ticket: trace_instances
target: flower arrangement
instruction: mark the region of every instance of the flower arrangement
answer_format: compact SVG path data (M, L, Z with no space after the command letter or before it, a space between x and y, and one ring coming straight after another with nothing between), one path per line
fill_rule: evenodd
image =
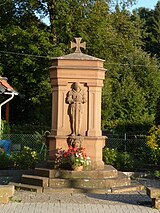
M56 168L60 168L65 169L74 170L78 167L83 166L89 166L91 161L90 160L86 153L85 148L81 147L75 148L76 147L69 146L67 151L60 149L57 151L56 160L55 162Z

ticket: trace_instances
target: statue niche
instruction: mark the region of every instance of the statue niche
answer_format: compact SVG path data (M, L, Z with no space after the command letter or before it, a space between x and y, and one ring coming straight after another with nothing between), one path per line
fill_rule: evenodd
M86 103L86 98L84 94L84 92L81 88L79 83L77 82L76 82L72 84L71 89L67 94L66 102L69 104L68 111L68 112L70 119L71 135L78 136L80 136L81 120L82 115L83 111L83 107L82 104Z

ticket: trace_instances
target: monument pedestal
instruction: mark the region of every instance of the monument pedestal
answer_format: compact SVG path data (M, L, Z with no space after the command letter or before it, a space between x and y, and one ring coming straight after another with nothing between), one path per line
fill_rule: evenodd
M82 146L86 148L87 154L90 157L91 161L91 169L103 169L104 167L104 163L102 159L103 158L102 153L103 155L102 150L105 145L105 143L106 137L102 136L96 137L95 137L88 136L84 137L84 139L82 143Z
M50 160L44 166L40 165L34 170L34 174L30 175L22 175L21 183L19 184L15 183L14 185L19 188L26 189L32 189L37 191L40 190L44 192L56 193L60 190L59 192L72 192L72 190L76 192L88 193L97 194L106 194L110 193L116 189L117 190L118 188L124 192L126 189L128 192L129 188L127 187L131 186L131 180L126 175L121 172L119 172L113 167L109 165L105 165L103 169L95 170L71 171L73 170L60 170L50 169L53 164Z

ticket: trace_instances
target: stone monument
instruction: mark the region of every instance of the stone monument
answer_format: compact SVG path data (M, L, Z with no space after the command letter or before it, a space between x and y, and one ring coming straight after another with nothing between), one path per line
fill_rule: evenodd
M50 74L52 89L52 126L51 133L48 137L49 147L49 154L50 160L45 161L38 165L37 166L32 174L23 174L21 178L21 183L11 183L19 188L32 190L39 192L56 193L60 190L62 193L67 191L73 193L76 189L79 192L95 194L105 194L120 190L124 191L126 187L127 193L131 182L130 178L121 172L118 172L112 165L104 165L102 158L102 150L105 145L105 137L102 136L101 127L101 95L105 71L103 67L104 60L81 53L80 48L85 47L85 43L81 43L81 38L76 38L76 43L71 42L71 47L76 48L74 53L60 57L53 58L52 65L50 68ZM84 167L84 169L80 171L76 170L56 169L53 162L56 158L57 149L61 149L68 150L68 145L79 148L81 146L86 149L87 156L89 156L91 160L91 167ZM141 186L135 186L139 191ZM117 187L121 187L118 190Z
M50 68L50 75L52 90L52 119L51 134L49 137L49 157L51 160L55 158L55 153L58 148L62 148L66 150L70 144L77 146L81 145L86 148L87 155L91 158L91 164L93 169L104 169L104 164L102 158L102 150L105 145L105 138L102 134L101 127L101 97L102 91L103 81L105 77L105 70L103 66L104 60L81 53L81 48L85 48L86 44L81 42L81 38L75 38L75 43L71 41L71 48L75 48L75 52L70 54L55 58L54 57L52 61L52 65Z
M131 182L130 178L121 172L118 172L112 165L104 165L102 158L102 150L105 145L105 137L102 136L101 127L101 95L105 71L103 67L104 60L81 53L80 48L85 47L85 43L81 43L81 38L76 38L76 43L71 43L71 47L76 48L74 53L60 57L53 58L52 65L50 68L50 74L52 89L52 126L51 133L48 137L49 147L49 154L50 160L45 161L36 167L33 174L23 174L21 178L21 183L14 183L15 186L19 188L32 190L39 192L56 193L60 190L62 193L67 191L73 193L75 189L83 193L100 194L105 194L113 192L118 188L124 192L126 186L127 193ZM81 146L86 149L87 156L89 156L91 160L91 168L85 167L82 171L62 169L55 169L53 162L56 158L57 149L61 149L68 150L68 145L75 147L79 147ZM141 186L136 186L136 189Z

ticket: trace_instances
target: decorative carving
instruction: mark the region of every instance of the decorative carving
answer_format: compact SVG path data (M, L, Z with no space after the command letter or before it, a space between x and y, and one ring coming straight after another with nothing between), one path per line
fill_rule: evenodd
M75 38L76 42L77 43L71 42L71 49L74 48L76 48L75 53L81 53L81 49L79 48L84 48L85 50L86 46L86 42L81 43L82 38Z
M72 90L68 92L67 97L67 103L69 104L68 113L70 117L71 135L74 135L79 136L80 134L81 123L82 109L82 104L86 103L86 98L84 94L84 92L81 88L79 83L78 82L76 82L71 85Z
M80 148L83 140L83 137L81 136L70 136L68 140L68 145L73 147L76 148Z

